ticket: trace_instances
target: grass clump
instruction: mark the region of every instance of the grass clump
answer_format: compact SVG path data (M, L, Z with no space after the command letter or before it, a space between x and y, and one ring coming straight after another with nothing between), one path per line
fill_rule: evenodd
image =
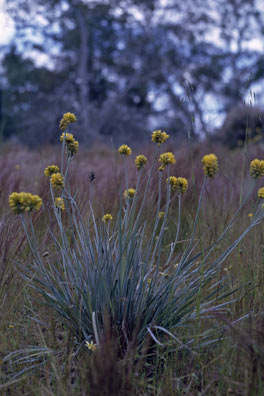
M144 359L144 364L149 367L149 376L155 379L155 365L160 363L173 352L191 361L201 348L206 348L213 343L217 345L223 337L222 326L216 319L218 315L228 314L230 305L235 299L229 286L229 279L222 265L236 249L239 243L263 219L262 196L250 221L232 242L228 237L256 186L256 170L247 194L234 214L213 242L206 243L199 229L199 221L205 193L218 170L218 160L215 154L205 155L202 160L204 175L202 186L197 198L197 208L189 235L185 236L182 231L182 214L185 196L189 194L190 184L184 177L171 175L175 168L175 158L172 152L160 153L160 147L168 138L165 132L155 131L152 140L156 145L153 161L146 168L147 158L142 155L136 157L136 179L131 181L127 169L128 157L133 153L129 146L123 145L118 150L123 162L124 178L115 198L119 203L119 210L109 213L104 212L98 219L94 212L93 202L89 202L89 213L85 216L79 208L77 191L73 191L69 179L71 165L77 154L78 142L66 131L62 136L61 166L44 174L50 178L50 201L44 204L43 214L51 205L55 222L52 228L48 224L49 244L43 253L43 245L38 239L31 213L23 202L15 212L19 215L31 250L32 260L22 272L29 284L40 295L59 321L69 330L71 345L69 356L78 356L89 351L95 362L95 367L100 366L100 359L107 354L110 363L119 359L131 363L124 367L116 366L116 388L122 386L118 376L125 372L131 376L131 367ZM3 359L5 363L12 361L15 366L22 363L26 367L16 374L23 374L28 369L47 364L48 358L57 354L52 348L44 345L17 350ZM153 216L151 230L144 214L149 208L149 197L152 192L154 176L158 172L157 199L152 210ZM174 206L178 206L174 232L168 237L167 232L171 210ZM88 375L92 392L96 394L99 370L91 369ZM161 360L155 364L161 348L166 351ZM126 392L131 392L131 385L127 384ZM207 329L202 320L207 319ZM158 168L158 158L162 165ZM34 195L36 202L40 202Z

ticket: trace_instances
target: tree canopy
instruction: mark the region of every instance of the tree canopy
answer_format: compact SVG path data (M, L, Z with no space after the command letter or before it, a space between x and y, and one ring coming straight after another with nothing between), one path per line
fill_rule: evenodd
M256 0L165 0L114 0L110 1L96 0L7 0L7 10L15 21L16 33L12 42L5 50L1 70L2 102L1 124L5 139L15 134L28 143L53 142L57 133L57 125L62 112L73 111L79 118L79 138L86 142L101 139L112 140L116 143L126 141L142 142L150 130L164 129L175 138L186 136L194 138L202 134L209 135L213 133L216 125L215 118L226 114L236 105L243 102L248 91L263 83L264 59L260 47L264 32L264 16Z

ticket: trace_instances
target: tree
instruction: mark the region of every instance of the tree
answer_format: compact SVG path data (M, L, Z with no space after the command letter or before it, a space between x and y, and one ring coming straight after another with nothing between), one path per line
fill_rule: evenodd
M248 90L256 84L263 81L263 63L260 52L250 49L247 44L252 38L263 34L263 16L257 9L256 0L232 0L228 2L221 0L172 1L148 0L143 2L138 0L89 1L59 0L8 0L7 4L17 26L16 47L15 51L17 58L12 57L13 46L5 58L3 78L7 81L6 90L21 90L26 78L30 86L34 74L34 90L27 90L27 99L31 104L21 115L26 120L30 120L29 110L32 105L43 119L42 130L44 130L48 120L53 126L56 118L64 111L76 111L79 120L80 138L89 142L97 138L102 139L108 137L118 142L124 139L134 141L144 138L151 129L163 128L176 138L188 135L194 137L203 133L208 136L214 128L208 121L210 107L217 114L225 114L244 97ZM9 62L17 62L17 83L16 88L5 65ZM22 103L26 96L17 93L13 101L9 100L9 106ZM22 77L19 62L29 71ZM44 57L48 60L40 67L36 61ZM50 127L47 139L52 140L54 129Z

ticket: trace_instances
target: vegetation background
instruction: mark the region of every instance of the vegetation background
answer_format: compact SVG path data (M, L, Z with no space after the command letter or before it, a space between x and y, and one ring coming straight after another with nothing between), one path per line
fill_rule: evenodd
M88 144L99 139L108 143L122 144L125 138L129 144L148 140L149 130L162 129L178 140L189 135L193 139L212 136L222 127L226 117L231 111L245 103L261 106L264 102L262 97L264 64L263 56L264 14L261 0L156 0L5 0L5 8L14 23L13 39L1 48L0 88L1 92L0 128L2 139L12 138L32 145L56 142L56 130L61 114L69 110L78 115L77 138ZM224 132L233 140L233 134L245 134L240 108L225 125ZM252 117L257 121L251 126L253 138L257 128L262 130L261 109ZM236 126L232 127L234 118Z

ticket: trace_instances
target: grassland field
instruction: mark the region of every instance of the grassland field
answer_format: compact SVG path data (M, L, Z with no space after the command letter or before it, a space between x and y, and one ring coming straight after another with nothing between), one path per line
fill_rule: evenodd
M171 340L166 348L158 348L152 357L119 357L113 345L106 345L105 351L93 353L83 346L76 355L76 342L71 331L53 311L44 304L41 297L22 276L32 258L19 218L9 209L8 196L13 192L27 191L41 196L45 208L32 216L42 253L52 250L49 228L53 223L48 181L43 172L47 165L59 164L61 148L56 146L48 146L32 149L17 145L5 144L0 149L0 379L0 394L13 396L110 395L201 395L224 395L259 396L264 395L264 319L263 315L264 299L264 224L258 224L243 240L222 265L222 271L228 290L236 290L232 295L233 302L222 315L212 315L193 323L187 331L176 335L181 340L197 336L194 351L179 351ZM180 240L185 240L191 231L203 178L201 158L207 153L216 153L219 163L219 173L207 184L201 209L197 231L197 242L205 248L215 241L228 223L250 185L249 164L255 158L263 159L264 148L261 144L230 151L221 146L207 143L184 144L178 146L172 142L163 144L162 151L171 151L175 154L176 164L171 166L171 174L187 178L189 187L182 201L182 216ZM96 146L92 148L81 148L69 171L69 179L84 220L89 218L89 202L92 203L96 218L99 222L105 212L117 215L119 205L118 192L124 180L124 166L115 149L104 146ZM27 370L21 375L16 375L23 367L4 358L11 352L24 349L30 346L42 346L55 352L37 368ZM264 181L260 177L255 190L226 237L217 247L215 256L234 241L251 221L250 213L255 213L257 202L257 189L264 186ZM158 172L154 171L146 207L143 214L147 229L151 230L158 196ZM135 154L144 154L150 161L153 156L153 144L133 150L133 155L127 159L129 185L134 188L136 183ZM217 341L206 346L199 346L199 335L213 324L221 326ZM172 200L165 238L168 245L176 232L177 204ZM147 176L149 169L147 165L143 178ZM165 192L162 197L162 206L165 202Z

